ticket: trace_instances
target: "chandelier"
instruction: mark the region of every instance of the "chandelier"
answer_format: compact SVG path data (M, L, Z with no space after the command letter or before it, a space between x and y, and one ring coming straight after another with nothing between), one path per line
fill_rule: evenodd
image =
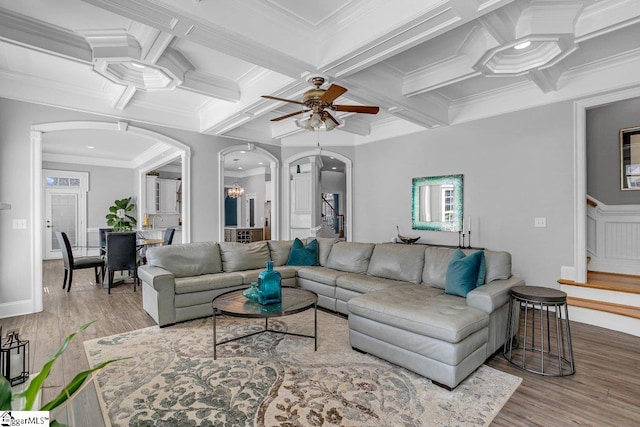
M309 118L305 119L300 119L296 121L298 126L307 130L313 131L317 129L325 129L326 131L330 131L337 127L339 123L336 123L336 120L332 117L330 117L328 112L322 111L314 111Z
M244 190L236 181L227 191L227 195L232 198L237 198L243 195L244 194Z

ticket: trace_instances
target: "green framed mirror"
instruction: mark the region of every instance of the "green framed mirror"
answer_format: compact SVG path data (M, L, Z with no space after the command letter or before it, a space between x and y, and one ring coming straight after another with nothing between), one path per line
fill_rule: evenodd
M453 175L413 178L412 183L412 228L419 230L442 231L456 232L463 229L463 174Z

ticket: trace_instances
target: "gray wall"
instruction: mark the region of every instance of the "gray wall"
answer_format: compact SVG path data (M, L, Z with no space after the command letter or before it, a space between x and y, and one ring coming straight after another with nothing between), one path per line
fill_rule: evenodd
M640 97L587 110L587 124L586 128L587 140L587 194L608 205L640 204L640 190L628 190L622 191L620 187L621 168L619 137L620 129L640 126Z
M134 187L134 173L133 169L85 165L43 161L42 168L47 169L88 172L89 176L89 190L87 196L87 228L99 228L108 226L105 216L109 211L109 207L112 206L115 200L129 197L133 197L133 203L137 204L137 191Z
M0 211L0 311L4 311L3 305L14 308L28 306L34 298L31 292L33 282L31 260L31 235L34 225L29 221L33 207L30 194L32 186L30 127L34 124L76 120L92 120L113 122L117 119L0 98L0 201L11 204L13 209ZM135 126L160 133L188 145L191 149L191 221L192 241L210 241L218 239L219 234L218 199L218 154L221 149L242 144L236 140L134 122L130 123ZM12 219L28 219L27 230L12 230ZM276 158L280 159L280 147L255 144L271 152Z
M473 220L472 244L490 249L509 251L512 255L514 273L523 277L528 283L555 286L560 274L560 266L573 266L573 115L571 103L562 103L454 126L418 133L395 139L357 146L355 152L354 183L354 237L356 241L378 242L391 240L396 234L396 224L406 234L421 236L423 242L457 245L458 233L411 230L411 183L413 177L464 174L464 216ZM547 217L547 228L534 228L534 217Z

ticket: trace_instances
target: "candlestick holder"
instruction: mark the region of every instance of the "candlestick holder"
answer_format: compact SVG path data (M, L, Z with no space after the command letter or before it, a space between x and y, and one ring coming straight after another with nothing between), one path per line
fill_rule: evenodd
M462 230L459 230L458 233L458 248L462 248L464 244L464 235L462 234Z
M468 246L465 247L469 249L471 248L471 230L468 230ZM464 246L464 242L463 240L463 244Z

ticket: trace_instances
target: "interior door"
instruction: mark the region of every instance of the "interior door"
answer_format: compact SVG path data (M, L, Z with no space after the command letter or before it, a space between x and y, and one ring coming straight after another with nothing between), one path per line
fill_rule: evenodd
M76 255L82 255L87 252L84 248L86 232L86 227L83 215L83 208L84 194L82 190L78 189L64 189L46 188L45 193L45 250L44 259L50 259L61 258L61 251L56 237L54 232L60 231L65 232L67 235Z

